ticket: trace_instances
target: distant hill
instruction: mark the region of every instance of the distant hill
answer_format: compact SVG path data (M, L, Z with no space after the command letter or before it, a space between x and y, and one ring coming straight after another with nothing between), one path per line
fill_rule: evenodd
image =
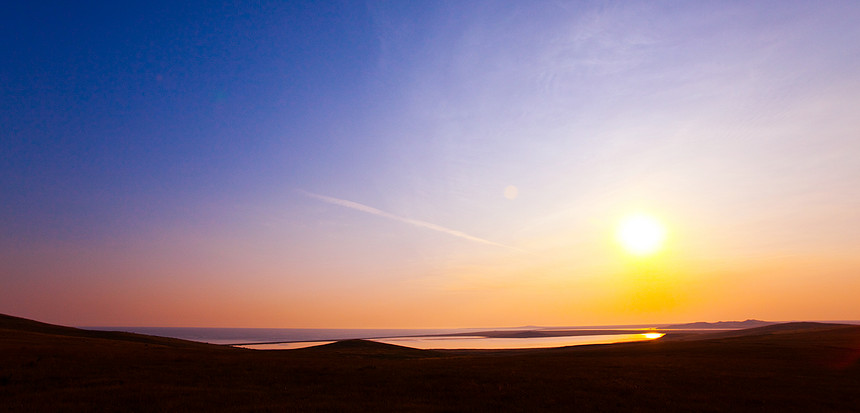
M789 323L772 324L760 327L707 334L707 338L749 337L747 336L768 335L804 334L817 333L838 329L843 329L846 327L854 327L846 324L823 323L813 322L791 322Z
M694 334L666 335L670 341L703 341L718 342L724 339L738 339L762 342L766 340L775 340L784 344L794 340L802 341L812 338L811 342L815 342L819 345L824 345L830 340L841 340L846 333L857 338L858 326L844 324L809 322L791 322L789 323L774 323L764 326L745 329L732 329L725 331L709 331L705 333Z
M692 323L671 325L662 327L668 329L737 329L761 327L771 325L776 323L765 321L752 319L748 319L744 321L722 321L710 323L711 322L696 322Z
M430 357L438 355L436 351L419 349L391 344L377 342L369 340L355 339L350 339L322 345L293 350L297 353L318 354L331 354L361 356L401 358L420 357Z

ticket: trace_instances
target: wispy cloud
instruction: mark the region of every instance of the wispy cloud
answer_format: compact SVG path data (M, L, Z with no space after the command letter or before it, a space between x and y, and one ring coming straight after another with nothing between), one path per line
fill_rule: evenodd
M407 218L392 214L366 205L351 201L299 190L302 193L307 196L327 203L344 207L416 226L432 230L468 240L479 243L504 248L521 252L528 252L519 248L495 242L467 234L463 232L448 228L424 221Z

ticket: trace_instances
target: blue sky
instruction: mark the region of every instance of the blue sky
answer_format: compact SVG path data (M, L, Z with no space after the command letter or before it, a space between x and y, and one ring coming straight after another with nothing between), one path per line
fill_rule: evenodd
M452 2L64 3L31 2L2 5L0 95L2 132L0 238L4 264L0 311L71 324L198 325L294 327L453 327L483 325L616 323L729 318L860 318L860 310L846 292L857 290L860 212L859 122L854 113L860 93L859 7L852 2ZM649 263L633 262L612 243L613 228L624 215L639 211L657 216L670 231L666 249ZM752 290L744 299L731 294L740 283Z
M74 237L82 227L117 223L143 212L180 220L168 211L180 205L193 210L197 201L215 202L260 192L274 176L288 185L296 185L298 176L316 175L321 168L312 158L325 158L336 143L326 130L332 119L361 116L350 96L361 92L363 54L372 48L369 23L350 22L364 11L364 6L353 7L268 4L260 7L148 4L118 7L103 2L85 5L17 5L24 9L7 12L6 37L18 40L5 46L6 60L13 64L5 71L4 120L11 142L4 170L14 174L8 185L21 195L13 213L28 214L45 207L40 220L49 217L52 230ZM141 204L151 204L153 208L137 208Z

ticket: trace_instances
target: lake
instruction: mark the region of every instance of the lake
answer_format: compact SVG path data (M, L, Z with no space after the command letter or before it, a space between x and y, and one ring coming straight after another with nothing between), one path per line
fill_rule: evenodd
M511 349L534 348L546 348L594 344L606 344L649 340L659 338L662 334L655 336L650 333L634 333L632 334L614 334L544 337L510 338L500 338L480 336L434 336L400 337L372 339L372 341L421 349ZM240 346L252 349L294 349L330 343L334 341L323 341L321 342L305 342L273 343Z
M113 331L122 331L190 340L215 344L223 344L252 349L293 349L325 344L340 340L353 339L368 339L379 342L421 349L490 349L545 348L595 344L605 344L648 340L657 338L663 334L654 335L640 328L621 333L616 330L614 334L600 334L598 330L593 334L561 335L546 337L489 337L477 333L488 331L484 329L291 329L253 328L174 328L152 327L90 327L90 329ZM513 328L492 331L496 333L503 331L515 332L522 331L540 331L551 332L555 330L549 328L529 329Z

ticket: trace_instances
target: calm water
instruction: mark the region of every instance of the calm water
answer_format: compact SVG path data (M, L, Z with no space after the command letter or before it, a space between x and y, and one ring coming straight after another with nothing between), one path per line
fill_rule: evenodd
M611 335L593 335L523 338L488 338L480 336L437 337L403 337L399 338L375 340L386 343L422 349L500 349L523 348L545 348L592 344L604 344L648 340L644 334L613 334Z
M646 330L654 325L615 325L610 326L530 327L504 328L489 329L485 328L465 329L289 329L267 328L201 328L127 327L84 327L91 330L122 331L183 339L216 344L242 345L242 347L257 349L291 349L324 344L347 339L372 339L380 342L424 349L492 349L515 348L539 348L591 344L604 344L653 339L636 332ZM596 335L520 338L489 338L481 336L437 336L447 334L477 333L492 330L522 331L531 330L543 331L574 330L578 329L601 330L601 329L630 330L630 334ZM860 324L857 320L846 321L840 320L835 323ZM718 331L721 329L703 329L709 331Z
M604 344L654 339L642 333L590 335L522 338L493 338L476 335L472 336L439 336L445 334L458 334L483 331L488 329L275 329L235 328L173 328L151 327L89 327L89 329L112 331L122 331L190 340L215 344L229 344L254 349L292 349L319 345L347 339L372 339L379 342L423 349L499 349L522 348L544 348L591 344ZM551 331L555 329L547 328L538 330ZM506 330L525 330L520 328Z
M175 338L217 344L236 344L288 342L335 341L340 340L373 338L466 333L480 331L484 331L488 329L294 329L272 328L193 328L171 327L84 327L91 330L120 331Z
M379 342L421 349L505 349L528 348L546 348L593 344L606 344L649 340L659 338L641 333L634 334L590 335L523 338L490 338L482 336L449 336L397 337L372 340ZM255 349L294 349L330 343L333 341L324 342L301 342L249 345L241 347Z

